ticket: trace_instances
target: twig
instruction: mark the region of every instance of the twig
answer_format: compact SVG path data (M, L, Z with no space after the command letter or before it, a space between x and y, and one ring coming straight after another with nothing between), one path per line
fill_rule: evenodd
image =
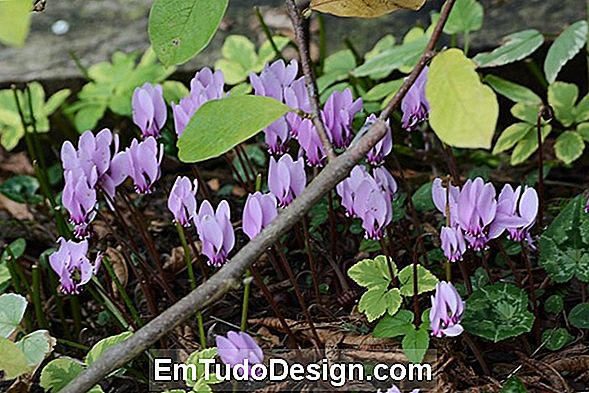
M294 0L286 0L287 10L293 24L296 42L299 49L301 63L304 75L311 108L311 119L317 131L329 161L333 160L335 157L334 149L328 137L325 126L320 116L318 90L315 77L312 69L308 41L303 26L303 20Z
M126 340L108 349L91 365L83 371L60 392L63 393L82 393L90 389L112 371L122 366L140 354L161 337L181 323L190 316L195 307L203 308L221 298L224 293L237 286L244 271L282 235L302 219L306 212L310 209L331 189L336 186L386 133L385 121L399 105L433 54L433 49L439 39L450 12L456 0L448 0L443 10L425 51L420 60L377 120L345 152L329 163L325 167L296 199L267 227L257 236L243 247L231 260L205 283L188 294L151 321Z

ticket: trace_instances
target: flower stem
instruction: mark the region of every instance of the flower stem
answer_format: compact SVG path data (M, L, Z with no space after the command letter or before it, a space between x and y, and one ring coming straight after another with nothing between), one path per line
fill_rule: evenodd
M244 284L244 288L242 308L241 321L240 327L241 331L245 331L247 328L248 310L250 293L251 289L251 283L252 279L250 270L248 269L245 273Z
M197 284L193 269L190 249L187 242L185 234L184 229L179 223L176 223L176 228L180 239L184 254L184 259L186 264L190 282L191 288L193 291L197 286ZM200 311L196 311L196 316L199 334L199 338L202 349L206 348L206 338L202 313Z
M39 266L36 264L32 266L32 283L33 287L32 294L35 312L36 317L38 326L42 329L47 329L48 325L45 315L42 308L41 291L41 284Z
M120 281L117 275L116 275L108 257L103 255L102 259L102 263L105 267L109 275L110 276L130 313L137 327L141 327L143 324L137 310L134 306L125 288Z

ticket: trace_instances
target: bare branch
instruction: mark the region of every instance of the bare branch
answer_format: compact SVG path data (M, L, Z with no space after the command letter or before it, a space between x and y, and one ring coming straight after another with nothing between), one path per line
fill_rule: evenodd
M433 50L439 38L455 0L448 0L426 49L420 60L392 100L382 113L377 121L350 148L330 162L326 166L306 188L302 194L297 198L265 229L255 238L243 247L223 268L208 280L151 321L128 339L107 350L102 356L64 388L60 393L85 393L112 371L121 367L147 349L155 342L199 310L211 304L231 289L238 286L243 272L282 235L302 219L305 213L319 201L321 197L339 183L366 154L386 133L385 122L393 111L400 105L401 101L422 70L433 55Z
M333 160L336 156L332 145L328 137L326 129L320 114L320 106L317 86L312 67L310 56L308 37L306 37L301 14L294 0L286 0L286 4L289 16L292 22L296 40L300 55L300 59L307 89L311 108L311 119L318 133L329 161Z

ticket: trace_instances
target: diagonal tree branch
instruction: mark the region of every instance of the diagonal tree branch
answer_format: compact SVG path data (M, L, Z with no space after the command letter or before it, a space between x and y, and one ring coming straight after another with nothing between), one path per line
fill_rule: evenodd
M355 141L350 148L327 164L324 168L306 188L302 194L297 198L265 229L255 238L244 246L227 264L207 281L180 300L136 332L131 337L107 350L102 356L67 385L60 393L83 393L90 389L112 371L121 367L147 349L160 338L191 316L194 312L210 305L231 289L239 286L243 272L284 233L301 220L304 214L321 199L320 198L339 183L366 154L386 133L385 121L398 106L429 60L433 57L435 45L439 39L450 12L456 0L447 0L436 27L424 53L411 73L375 123L365 131L365 134Z

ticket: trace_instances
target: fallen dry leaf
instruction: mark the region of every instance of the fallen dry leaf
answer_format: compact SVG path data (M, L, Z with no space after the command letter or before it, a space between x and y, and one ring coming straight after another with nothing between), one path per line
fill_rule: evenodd
M121 284L123 288L127 286L129 273L127 263L124 258L120 251L112 247L108 247L105 253L109 260L112 266L114 272L117 278ZM118 290L115 283L113 281L112 286L114 292L118 294Z
M26 205L11 200L4 195L0 194L0 209L6 210L10 215L19 220L33 220L33 216Z
M419 10L424 4L426 0L311 0L310 9L317 11L332 14L337 16L350 17L375 18L392 12L401 9Z

